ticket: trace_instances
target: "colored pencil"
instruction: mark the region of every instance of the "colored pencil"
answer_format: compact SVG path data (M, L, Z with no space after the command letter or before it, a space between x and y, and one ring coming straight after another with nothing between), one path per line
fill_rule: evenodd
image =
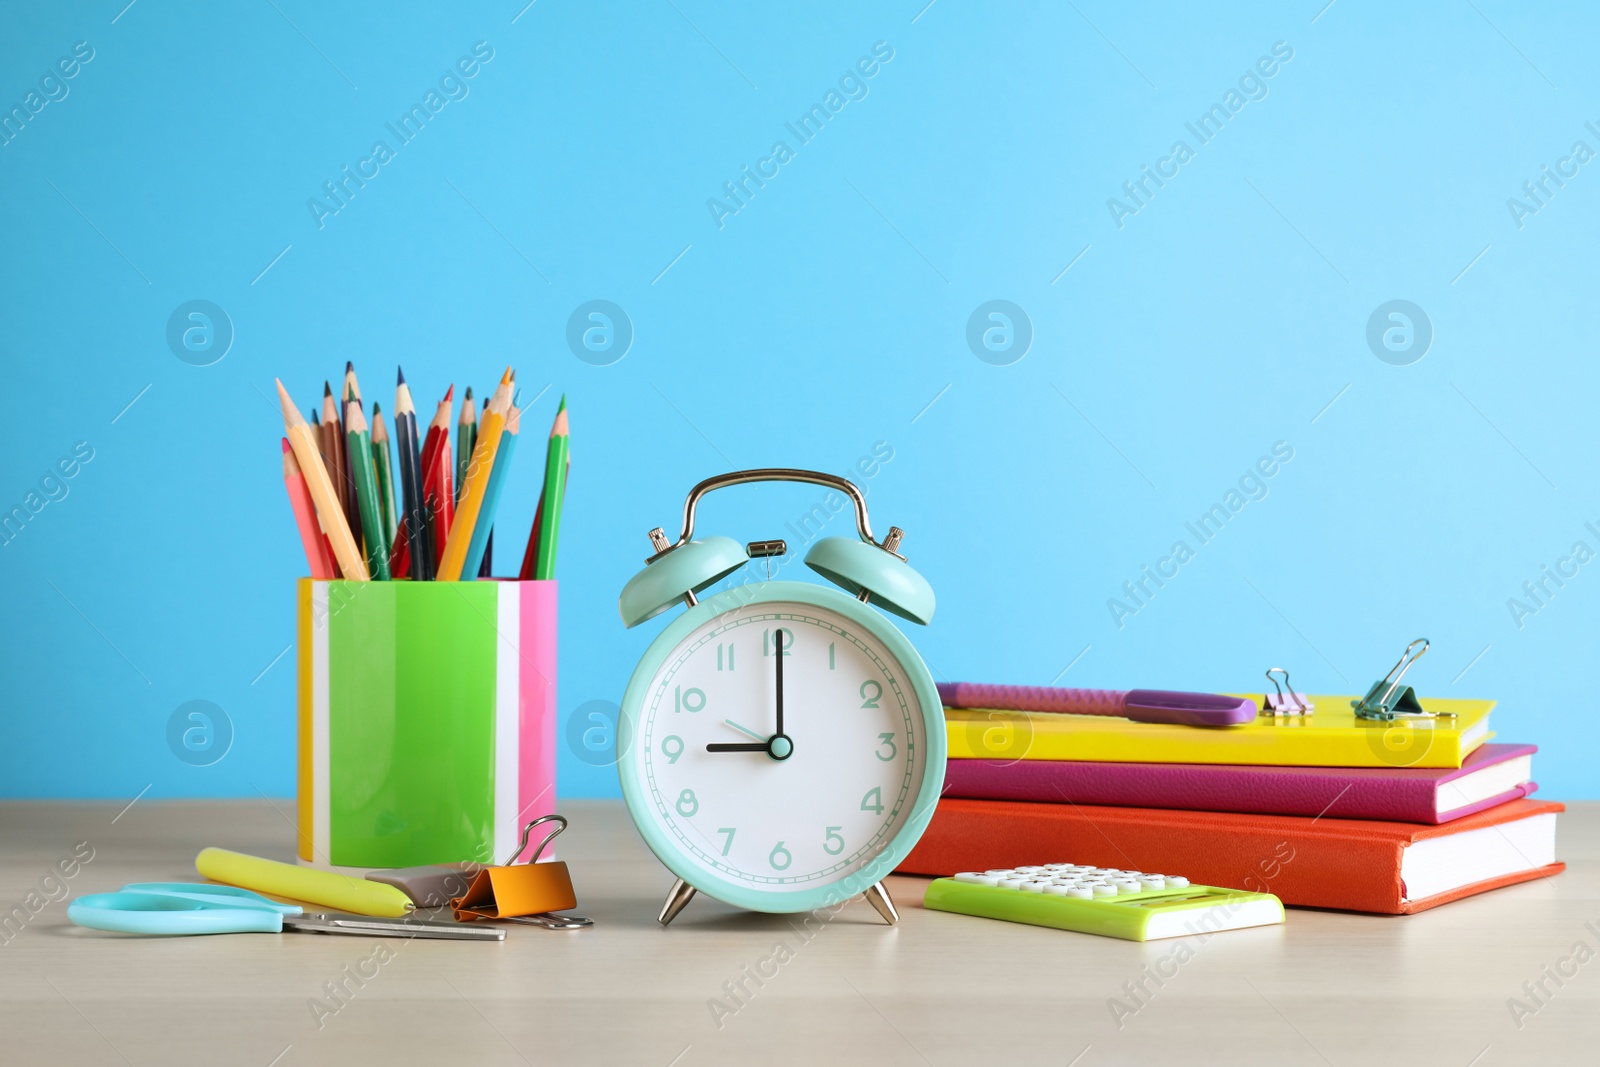
M473 396L472 388L468 386L465 391L463 406L457 428L455 483L456 505L459 510L460 494L466 484L469 465L476 441L478 415Z
M431 580L434 576L429 532L425 511L416 418L411 395L401 369L397 375L396 399L394 420L404 502L405 525L410 562L409 575L413 580Z
M388 561L389 545L385 537L376 485L376 476L370 459L372 448L366 420L362 412L359 399L351 399L347 404L346 424L347 454L351 457L355 491L367 536L368 557L373 577L379 580L388 580L390 576Z
M315 516L315 509L297 460L287 438L282 438L283 474L291 505L307 559L310 576L315 579L331 579L337 576L336 566Z
M428 432L427 445L424 449L423 472L424 493L432 524L433 543L437 546L446 545L449 531L454 519L454 491L452 481L453 466L450 441L450 417L453 393L453 384L439 405Z
M340 429L339 438L341 449L345 483L344 489L347 513L356 542L362 545L371 565L371 546L367 544L367 536L360 507L356 476L358 464L364 460L368 453L363 453L358 456L351 453L348 446L348 405L352 402L363 407L358 384L351 362L347 361L346 370L336 406Z
M441 431L448 442L449 422L449 413L453 396L453 385L451 385L436 411L435 415L428 425L421 453L421 459L425 490L431 480L434 459L440 444ZM445 422L441 429L440 420L441 412L444 416Z
M493 396L487 409L488 414L479 427L471 459L467 467L467 482L459 490L457 513L446 545L440 555L437 579L445 581L461 581L468 547L481 514L490 474L496 458L513 389L509 367Z
M431 527L433 523L433 509L429 499L429 469L432 456L436 450L437 436L431 424L420 448L420 468L422 477L420 495L423 506L424 521ZM409 567L410 555L409 543L405 548L406 563ZM430 544L435 543L430 532ZM402 536L401 541L407 540Z
M392 466L389 481L393 500L394 526L391 538L390 553L390 570L392 579L410 578L410 554L402 507L403 500ZM389 447L386 443L385 452L389 453Z
M544 492L541 485L540 492L526 545L523 559L518 572L518 580L525 581L532 580L536 566L538 541L544 504Z
M386 542L392 547L395 538L397 525L393 480L392 453L386 424L379 403L375 401L373 407L373 416L371 432L372 457Z
M520 429L520 409L513 405L507 413L499 446L490 471L482 505L467 552L463 568L463 574L487 577L480 568L485 561L485 555L500 497L517 443Z
M493 529L492 524L488 529L481 561L477 570L478 577L487 578L491 576L493 548ZM513 396L513 410L515 410L515 390ZM510 424L510 417L508 413L507 424L508 431ZM513 369L512 374L513 385L515 380L515 372ZM485 414L487 409L487 403L484 404ZM491 479L495 473L491 471ZM504 448L504 440L501 447Z
M419 468L421 475L421 493L424 510L424 516L431 530L434 526L435 508L431 493L431 465L437 450L437 434L430 422L425 431L421 429L419 421L419 435L421 442L419 449Z
M344 462L343 421L329 383L325 381L320 424L323 446L322 451L330 478L333 483L348 524L349 520L349 502L347 494Z
M347 405L351 399L361 404L361 397L358 380L354 371L352 361L347 361L346 370L342 386L342 398Z
M533 580L537 569L538 545L545 507L544 489L541 485L540 493L526 546L524 556L518 576L519 580ZM570 476L570 457L563 475L562 486L563 499Z
M278 381L277 386L286 429L285 435L290 442L323 528L326 532L335 557L345 578L352 580L368 580L369 574L349 528L332 482L322 463L310 426L298 412L282 383Z
M314 407L310 411L309 420L318 448L318 454L326 470L329 461L325 450L320 418L319 409Z
M403 515L397 527L395 543L391 546L390 565L391 575L393 579L407 578L411 577L410 568L410 555L408 537Z
M534 577L538 580L551 580L554 576L556 555L564 496L564 488L570 447L569 438L569 423L565 400L563 396L552 427L548 448L544 490L544 507L540 522L539 542Z
M328 439L323 436L319 408L313 405L309 410L309 420L318 448L319 455L326 471L329 462L325 450L325 446ZM324 542L328 542L327 533L323 530L322 535ZM330 544L327 551L331 557L332 552ZM319 519L318 524L320 529L321 524Z

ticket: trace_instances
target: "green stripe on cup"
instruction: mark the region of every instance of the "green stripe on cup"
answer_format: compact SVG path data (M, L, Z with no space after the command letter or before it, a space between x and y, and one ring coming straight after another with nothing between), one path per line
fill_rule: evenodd
M330 595L327 626L329 813L330 862L336 866L391 867L474 860L488 863L494 827L497 582L365 582L341 605Z

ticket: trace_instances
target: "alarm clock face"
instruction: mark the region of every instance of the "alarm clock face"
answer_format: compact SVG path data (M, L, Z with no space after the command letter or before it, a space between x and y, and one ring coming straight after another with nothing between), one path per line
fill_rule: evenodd
M660 636L630 685L624 704L633 740L620 764L623 783L633 816L664 863L697 889L741 906L772 911L799 910L858 893L888 874L921 835L942 784L944 765L943 713L925 666L901 633L877 612L838 592L800 583L767 583L753 603L747 586L701 603Z

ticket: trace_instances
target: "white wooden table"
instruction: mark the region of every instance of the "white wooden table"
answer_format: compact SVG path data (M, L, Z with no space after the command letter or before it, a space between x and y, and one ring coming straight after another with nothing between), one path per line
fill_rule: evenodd
M654 921L671 877L650 857L618 802L571 802L560 854L571 866L588 930L561 933L514 927L504 943L398 942L299 934L137 939L73 928L61 899L141 880L194 880L193 857L204 844L291 859L293 803L256 801L138 802L119 816L120 804L0 802L0 908L12 914L0 940L0 1062L9 1065L351 1065L678 1064L1075 1064L1472 1065L1593 1063L1600 1054L1600 959L1573 957L1579 942L1600 955L1600 803L1576 804L1564 817L1557 847L1568 873L1403 918L1292 909L1287 926L1218 934L1178 962L1176 941L1144 945L923 911L920 879L890 879L903 921L890 929L862 902L812 931L790 917L744 914L699 896L669 930ZM63 884L50 873L84 841L94 856ZM764 959L778 972L760 985L746 976ZM1514 1020L1510 997L1532 1009Z

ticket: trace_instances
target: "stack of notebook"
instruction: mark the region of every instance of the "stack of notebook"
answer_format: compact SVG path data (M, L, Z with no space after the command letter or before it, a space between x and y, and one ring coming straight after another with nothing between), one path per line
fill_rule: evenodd
M1405 915L1506 885L1556 874L1555 823L1562 804L1527 799L1537 788L1530 775L1534 745L1489 744L1491 701L1423 699L1424 707L1456 717L1377 722L1356 718L1349 696L1314 696L1308 716L1258 716L1250 723L1212 727L1136 722L1116 717L964 707L960 686L943 686L950 757L944 793L929 829L899 870L924 876L1061 861L1152 872L1178 871L1197 882L1276 894L1285 904Z

